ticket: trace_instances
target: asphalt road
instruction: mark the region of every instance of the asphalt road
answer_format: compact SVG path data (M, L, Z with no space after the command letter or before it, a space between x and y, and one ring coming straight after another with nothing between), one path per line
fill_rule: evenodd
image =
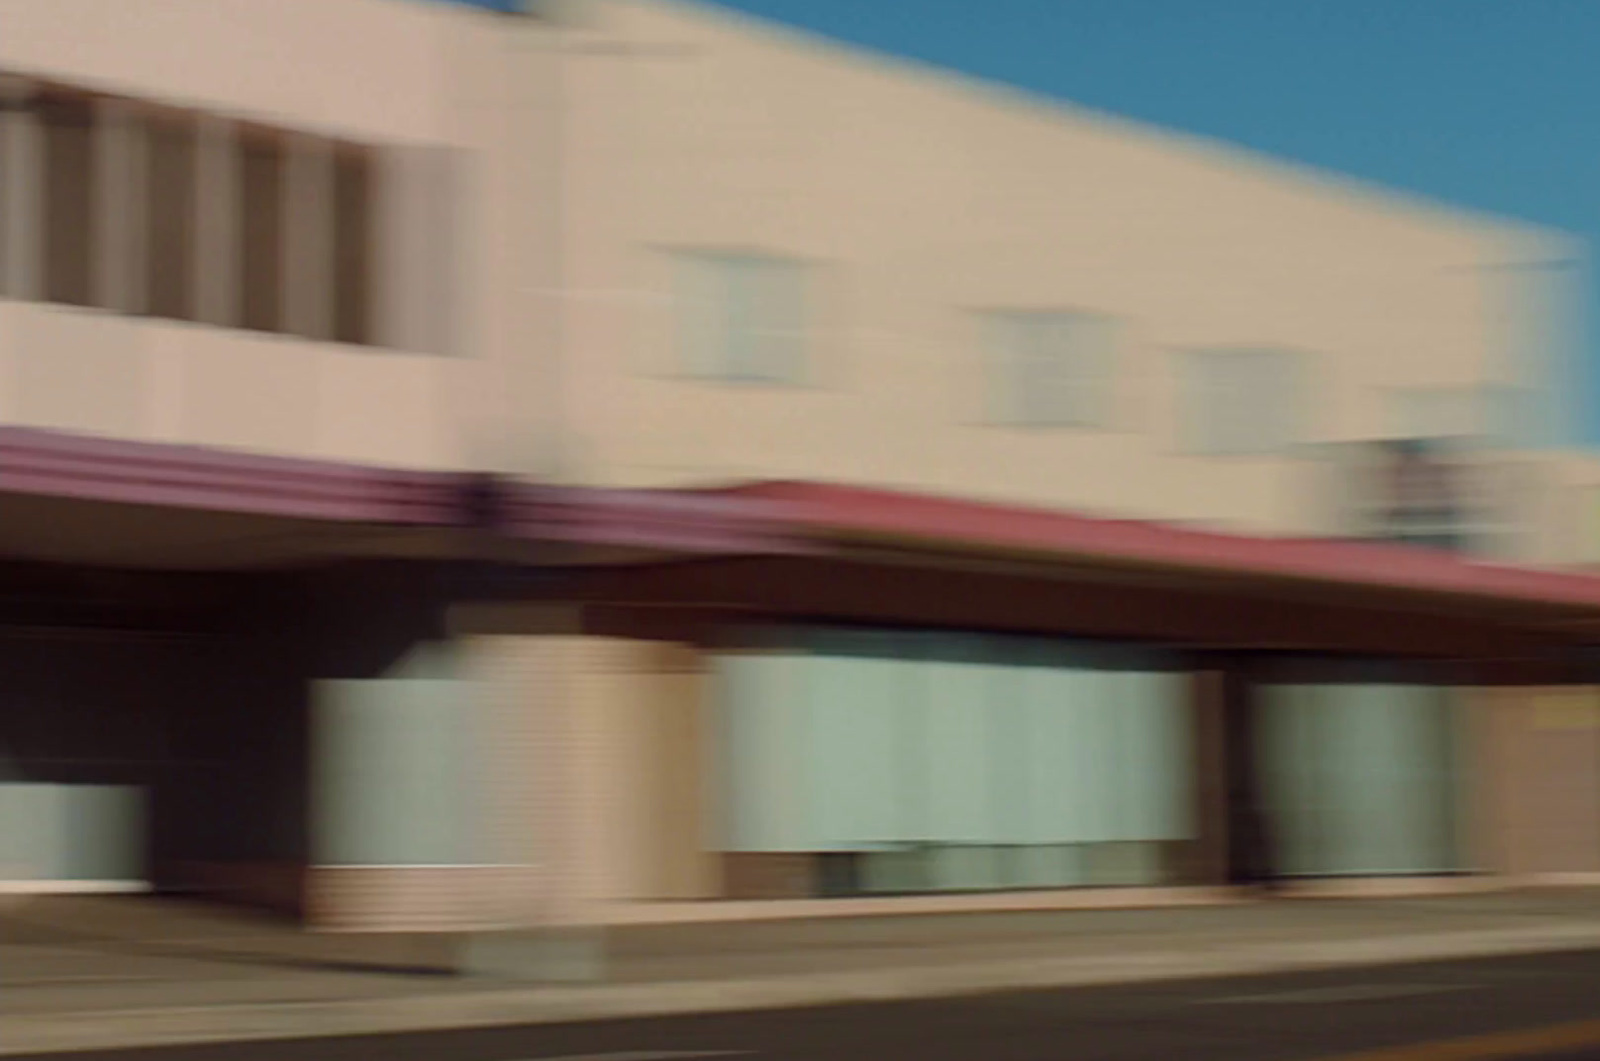
M1375 1061L1473 1061L1507 1056L1600 1061L1600 952L1108 988L1021 992L960 999L566 1025L176 1048L69 1055L77 1061L554 1061L693 1061L700 1058L759 1061L1304 1061L1335 1057Z

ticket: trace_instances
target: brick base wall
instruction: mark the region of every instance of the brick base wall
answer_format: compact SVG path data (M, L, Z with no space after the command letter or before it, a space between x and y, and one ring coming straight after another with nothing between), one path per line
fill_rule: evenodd
M489 866L344 867L320 866L308 871L307 896L307 920L312 927L332 931L451 931L486 928L507 922L511 911L518 909L517 897L533 885L527 869Z
M813 898L816 889L817 856L808 854L729 853L722 857L722 897L734 900L772 900Z

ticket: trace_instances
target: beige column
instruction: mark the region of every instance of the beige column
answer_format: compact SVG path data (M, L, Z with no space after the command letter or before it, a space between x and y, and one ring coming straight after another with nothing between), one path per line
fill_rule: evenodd
M614 919L618 906L642 900L698 898L710 894L714 866L703 845L702 723L697 659L657 642L581 634L576 609L514 609L485 625L481 611L466 647L481 684L485 734L481 775L484 780L486 857L505 868L485 902L493 910L483 921L500 929L476 940L474 965L502 973L569 979L598 975L603 926ZM506 632L480 632L493 625Z
M1485 823L1485 841L1503 873L1533 882L1600 881L1600 690L1590 686L1496 689L1494 721L1483 744L1495 778L1490 804L1494 817Z
M483 897L483 924L504 929L540 921L547 917L542 901L543 847L539 841L541 800L549 779L538 776L543 767L547 722L534 707L545 681L543 648L537 639L513 634L478 634L465 637L466 664L480 693L480 804L483 816L480 833L486 862L499 868L491 891Z
M718 860L707 835L710 770L707 682L700 652L690 646L664 641L588 638L563 650L577 671L570 687L576 716L574 757L581 837L590 841L574 861L586 868L577 889L581 909L595 920L611 920L618 907L643 901L668 901L710 898L716 894Z
M641 834L639 849L642 861L635 898L663 900L690 900L715 898L720 890L720 856L716 853L709 820L715 776L710 675L704 653L696 647L674 643L655 643L647 646L642 695L637 700L639 719L636 763L631 767L640 777Z
M480 635L469 640L469 654L483 680L487 713L484 775L490 808L484 834L495 862L520 870L506 876L513 894L501 897L500 921L508 925L590 925L606 922L608 904L638 897L650 876L651 784L640 762L654 755L648 724L648 643L588 636L558 628L566 625L560 612L546 612L538 621L554 628L549 633Z
M485 896L487 930L473 937L462 960L469 971L532 979L589 980L603 975L604 941L600 931L609 885L616 876L612 800L607 783L614 742L607 739L615 719L611 684L615 645L582 636L577 608L508 608L497 614L464 609L455 624L478 632L465 637L470 666L479 677L485 739L482 750L483 834L487 857L503 867L494 894Z

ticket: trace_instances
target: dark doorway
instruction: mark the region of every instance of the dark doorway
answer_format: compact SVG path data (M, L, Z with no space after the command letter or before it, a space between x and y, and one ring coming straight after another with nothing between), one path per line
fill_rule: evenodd
M1278 877L1271 823L1259 770L1257 737L1261 710L1248 667L1241 662L1230 662L1223 673L1223 728L1227 834L1226 876L1229 884L1262 888L1270 886Z

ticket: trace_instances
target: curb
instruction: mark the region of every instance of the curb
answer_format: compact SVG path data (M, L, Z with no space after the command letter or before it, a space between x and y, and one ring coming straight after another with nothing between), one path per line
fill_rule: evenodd
M1177 951L1146 954L1013 960L799 975L752 980L511 988L378 999L157 1008L0 1018L0 1056L209 1043L454 1030L525 1024L559 1023L951 997L1015 990L1098 986L1539 953L1600 948L1600 924L1262 945L1209 954Z

